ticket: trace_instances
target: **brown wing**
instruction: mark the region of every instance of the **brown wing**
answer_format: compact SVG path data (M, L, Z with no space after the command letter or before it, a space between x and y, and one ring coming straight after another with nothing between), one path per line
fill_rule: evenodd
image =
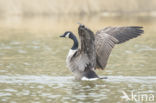
M94 68L95 70L96 64L96 54L94 41L95 41L94 33L83 25L80 25L78 29L79 36L80 38L81 46L79 55L77 55L77 58L75 56L75 60L76 58L77 60L76 59L77 63L79 63L78 65L84 64L79 68L82 72L84 69L92 69ZM78 62L80 62L81 60L81 63ZM83 64L82 62L83 60Z
M118 42L119 44L125 42L130 39L134 38L140 35L145 31L141 30L143 27L135 26L129 26L127 27L107 27L102 30L98 31L97 34L98 34L103 32L110 35L114 37L118 40L120 41Z
M97 63L97 68L99 68L104 69L107 63L108 59L113 47L116 45L114 44L119 44L125 42L130 39L134 38L142 34L143 32L144 31L140 29L143 27L134 26L131 26L127 27L107 27L97 32L95 38L95 42L97 58L96 57Z
M107 63L108 59L113 47L115 46L115 43L116 45L119 41L115 38L114 37L109 35L105 33L99 33L101 34L97 34L95 37L96 52L97 56L96 58L97 62L97 68L99 68L104 69Z

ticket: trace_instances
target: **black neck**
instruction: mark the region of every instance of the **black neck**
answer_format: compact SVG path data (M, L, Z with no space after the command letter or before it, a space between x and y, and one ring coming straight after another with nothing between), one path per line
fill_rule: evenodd
M74 34L70 34L69 38L71 38L74 42L74 43L71 49L74 50L76 50L78 47L78 41L75 35Z

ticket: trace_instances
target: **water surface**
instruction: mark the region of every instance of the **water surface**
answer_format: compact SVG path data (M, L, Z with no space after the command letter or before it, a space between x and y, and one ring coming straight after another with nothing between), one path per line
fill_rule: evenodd
M155 100L153 103L156 101L156 81L156 63L155 65L156 57L156 40L155 42L156 35L156 31L154 27L156 26L156 19L147 17L128 18L114 17L110 18L98 17L81 17L83 18L75 17L41 17L27 18L14 17L10 18L1 18L0 21L0 77L0 102L21 103L50 103L52 102L57 103L61 102L66 103L70 103L74 102L83 103L97 102L104 103L122 103L126 100L122 98L123 94L122 91L124 91L130 95L133 90L135 93L142 92L155 95ZM107 66L104 71L97 70L97 73L102 76L108 76L108 79L104 80L88 81L75 81L71 73L67 68L65 64L65 59L68 52L72 44L71 40L58 38L60 37L58 36L68 30L73 31L77 36L77 22L84 23L88 27L94 31L101 29L107 26L139 25L144 27L145 33L141 36L124 44L118 45L114 48L111 55ZM132 103L135 101L129 101Z

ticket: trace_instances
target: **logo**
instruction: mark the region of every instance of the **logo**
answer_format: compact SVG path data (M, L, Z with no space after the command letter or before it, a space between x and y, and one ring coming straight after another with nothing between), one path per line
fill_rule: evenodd
M131 91L130 93L124 92L126 91L121 91L123 95L121 97L122 100L127 101L141 102L145 102L146 103L146 102L150 103L154 103L155 101L155 96L153 92L147 92L139 91L141 92Z

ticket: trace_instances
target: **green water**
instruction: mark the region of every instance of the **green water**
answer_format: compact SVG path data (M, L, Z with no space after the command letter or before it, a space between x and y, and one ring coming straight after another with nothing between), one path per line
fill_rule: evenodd
M143 17L133 18L125 18L117 17L119 18L89 17L85 17L81 18L75 17L44 17L30 18L11 17L9 18L1 18L0 21L0 88L0 103L69 103L91 103L95 102L104 103L119 103L128 102L122 98L123 94L122 91L125 91L130 97L133 90L137 94L144 92L147 92L143 94L151 94L155 96L153 103L156 102L156 42L156 29L155 31L156 23L156 19L154 18ZM143 35L124 44L118 45L114 48L111 55L107 66L104 71L97 70L97 73L102 76L108 76L108 80L84 81L75 81L71 73L66 66L65 61L66 56L68 52L72 45L72 41L67 39L62 39L58 36L68 30L73 31L77 36L77 22L83 23L89 28L96 32L96 30L101 29L107 26L117 26L136 25L143 26L145 31ZM143 103L148 103L149 101L144 100ZM137 101L129 101L129 103L134 103Z

